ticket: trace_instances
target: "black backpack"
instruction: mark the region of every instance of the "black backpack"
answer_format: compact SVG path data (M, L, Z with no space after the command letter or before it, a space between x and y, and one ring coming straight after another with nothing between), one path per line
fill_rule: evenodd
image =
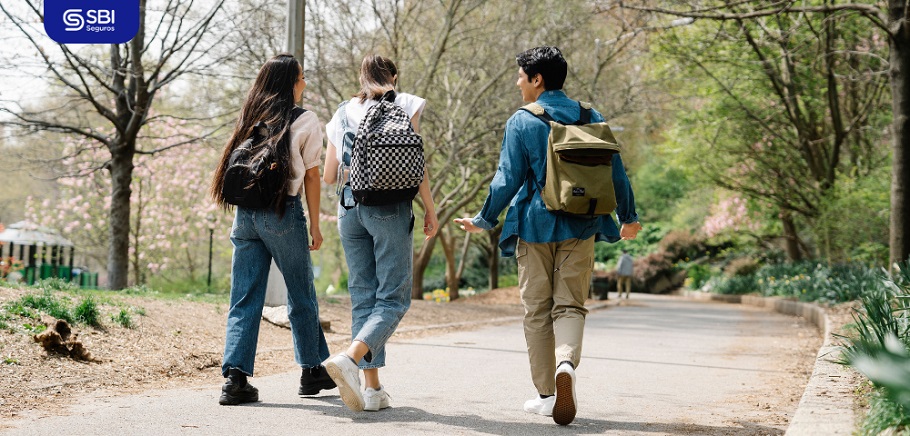
M377 104L369 109L359 127L352 146L350 182L352 193L356 201L361 204L375 206L395 203L415 198L424 176L425 163L422 137L414 131L406 110L394 103L395 91L388 91Z
M259 122L254 127L252 135L247 138L231 153L222 186L222 194L225 200L229 204L249 209L265 209L274 206L276 201L282 193L278 192L282 183L279 167L278 156L274 149L264 142L269 133L269 128L264 122ZM307 111L298 107L294 107L291 117L291 122Z

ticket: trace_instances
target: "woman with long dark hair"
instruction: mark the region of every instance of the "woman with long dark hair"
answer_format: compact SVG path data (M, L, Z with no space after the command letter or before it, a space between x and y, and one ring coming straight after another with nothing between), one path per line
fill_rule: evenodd
M360 74L361 91L353 98L343 103L326 127L328 139L324 179L327 183L338 183L341 200L338 210L338 228L349 270L348 287L351 295L352 313L352 341L348 349L323 363L338 386L343 402L353 411L376 411L389 407L390 398L380 382L378 369L385 366L385 345L410 306L413 269L412 251L414 218L411 199L377 207L354 202L345 168L351 152L351 134L357 130L367 113L388 92L394 92L398 79L398 69L390 59L377 55L369 55L363 59ZM437 233L438 225L427 172L417 190L425 210L423 232L428 240ZM418 123L427 100L407 93L396 93L393 101L407 113L414 131L418 130ZM363 369L366 389L361 393L359 372Z
M266 138L260 143L278 156L276 167L280 188L266 209L237 208L230 238L234 247L231 275L231 291L222 373L227 379L218 402L224 406L258 401L258 390L246 381L253 373L260 321L263 309L270 265L273 258L284 277L288 292L288 310L297 364L303 368L299 395L313 395L336 386L320 363L329 356L327 344L320 325L309 251L318 250L323 240L319 225L320 180L319 169L323 137L321 124L313 112L302 110L296 106L306 85L301 65L292 55L280 54L268 60L261 68L247 96L232 135L226 145L219 165L214 175L210 194L218 204L226 209L231 206L222 193L231 153L252 134L256 125L261 122L268 126ZM300 194L305 196L311 222L308 229Z

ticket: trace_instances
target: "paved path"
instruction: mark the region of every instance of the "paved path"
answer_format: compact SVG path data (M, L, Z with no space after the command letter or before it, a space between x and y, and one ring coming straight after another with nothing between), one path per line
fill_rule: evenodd
M588 318L582 362L578 370L579 415L568 428L556 426L550 418L527 414L521 410L522 402L533 395L520 322L410 341L395 341L389 345L390 366L381 375L392 397L392 408L383 411L354 413L345 408L334 390L316 397L300 398L296 396L298 372L251 379L260 390L261 402L249 406L223 407L217 404L220 385L114 397L98 394L69 409L70 416L28 416L11 424L17 427L1 434L18 435L170 435L316 435L500 434L505 435L567 434L652 435L755 434L781 434L786 425L754 424L769 421L757 414L753 398L774 394L763 387L782 373L768 344L784 344L797 333L792 318L737 305L696 302L669 297L633 295L632 304L592 312ZM806 327L804 334L817 334Z

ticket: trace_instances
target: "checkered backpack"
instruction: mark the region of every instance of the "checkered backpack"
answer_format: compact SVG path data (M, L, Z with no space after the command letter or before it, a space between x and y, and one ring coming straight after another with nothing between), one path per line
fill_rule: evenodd
M394 103L395 95L394 91L388 91L379 102L368 110L357 131L352 148L350 182L353 196L358 203L372 206L390 204L413 199L417 194L419 185L423 179L425 163L422 137L414 131L407 113L403 108Z

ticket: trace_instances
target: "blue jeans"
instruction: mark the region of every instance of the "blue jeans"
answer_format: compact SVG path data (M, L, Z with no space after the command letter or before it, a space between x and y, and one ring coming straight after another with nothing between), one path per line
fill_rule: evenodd
M252 210L238 207L231 232L231 240L234 247L232 262L231 292L222 372L225 376L230 368L236 368L248 375L253 374L259 330L265 298L269 271L272 258L283 275L288 289L288 310L296 361L303 369L316 366L329 357L328 347L320 323L308 242L308 231L300 196L286 198L286 212L281 219L273 210Z
M363 342L369 347L371 360L362 359L358 366L362 369L379 368L385 366L385 345L409 308L412 283L413 212L410 200L390 205L376 206L357 205L348 211L339 206L338 224L340 236L349 270L348 287L351 296L352 310L352 339Z

